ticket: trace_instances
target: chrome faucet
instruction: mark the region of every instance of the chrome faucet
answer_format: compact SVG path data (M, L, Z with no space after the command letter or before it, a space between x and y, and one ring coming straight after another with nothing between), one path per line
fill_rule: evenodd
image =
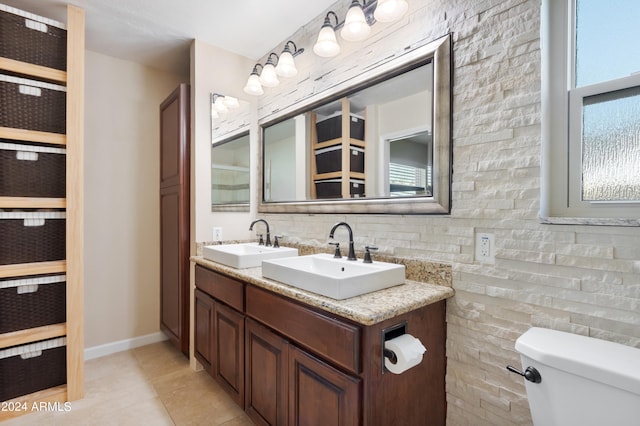
M266 241L265 246L271 246L270 232L269 225L266 220L262 219L257 219L250 224L249 230L250 232L253 228L254 224L258 223L256 222L261 222L265 224L266 228Z
M355 253L354 247L353 232L350 226L345 222L337 222L332 228L329 234L329 238L332 239L334 238L334 233L337 228L344 225L347 229L349 234L349 250L347 260L351 260L353 261L357 260Z

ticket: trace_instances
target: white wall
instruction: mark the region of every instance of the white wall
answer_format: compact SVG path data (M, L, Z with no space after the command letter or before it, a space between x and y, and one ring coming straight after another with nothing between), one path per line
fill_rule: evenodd
M515 339L532 325L559 329L640 347L640 228L542 225L538 219L540 200L540 0L503 0L478 2L471 0L414 0L409 3L409 15L393 25L376 24L368 41L360 43L343 43L343 53L334 59L316 58L310 50L324 14L288 38L309 49L295 60L301 74L260 98L259 111L261 118L307 94L320 93L351 73L404 48L453 32L453 208L450 216L319 215L264 215L275 229L285 230L290 238L324 245L332 223L344 219L353 226L357 246L373 243L387 253L452 264L455 295L447 304L447 377L448 425L519 425L532 423L522 378L507 372L504 366L521 362L514 348ZM474 259L474 238L479 232L490 232L496 235L496 263L483 265ZM333 9L343 14L348 2L338 1Z
M85 146L85 346L92 347L155 333L159 331L159 142L159 105L182 80L177 76L145 67L138 64L86 51Z
M192 148L192 227L193 241L203 242L212 240L212 230L213 226L222 227L224 240L239 240L251 238L252 234L248 230L251 219L252 212L211 212L211 145L212 141L210 99L211 92L244 99L248 99L242 90L255 62L195 39L191 46L191 58ZM257 148L255 136L251 136L251 149L254 154ZM256 176L254 160L251 167L254 182ZM243 226L236 226L239 222Z

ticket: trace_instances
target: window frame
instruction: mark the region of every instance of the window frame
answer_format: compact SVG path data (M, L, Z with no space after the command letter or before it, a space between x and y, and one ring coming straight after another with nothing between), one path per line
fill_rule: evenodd
M590 202L581 200L582 112L584 99L590 96L631 88L640 85L640 73L616 79L575 88L575 14L576 0L543 0L541 14L541 72L542 108L541 123L542 137L540 218L543 223L558 223L628 226L640 226L640 202Z

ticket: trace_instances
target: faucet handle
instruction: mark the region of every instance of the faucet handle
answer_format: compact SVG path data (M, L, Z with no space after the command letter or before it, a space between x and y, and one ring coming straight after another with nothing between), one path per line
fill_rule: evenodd
M365 253L363 263L373 263L372 260L370 250L378 250L378 247L374 246L365 246Z
M340 243L338 242L330 242L327 244L334 245L335 247L335 252L333 257L336 258L342 258L340 250Z
M263 234L257 234L258 238L259 236L259 240L258 244L260 245L264 245Z
M275 238L274 239L273 248L279 248L279 239L281 239L285 237L282 235L277 235L273 237Z

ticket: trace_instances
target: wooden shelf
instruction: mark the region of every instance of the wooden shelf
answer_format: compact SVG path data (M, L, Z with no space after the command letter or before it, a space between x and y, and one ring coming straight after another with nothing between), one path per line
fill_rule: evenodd
M0 127L0 139L63 145L66 150L66 198L6 197L0 197L0 208L53 208L66 210L66 260L4 265L0 265L0 278L6 278L57 273L66 273L66 323L34 328L0 335L0 347L7 347L66 335L66 385L56 387L16 398L12 401L27 404L27 411L0 412L0 421L29 412L34 403L73 401L84 397L84 294L83 283L84 269L83 246L83 203L84 113L85 15L83 9L67 4L67 72L0 57L0 69L66 85L66 134L34 131L4 127Z
M17 277L33 275L58 273L62 273L66 272L66 261L62 260L60 261L41 262L18 264L0 265L0 278Z
M62 209L66 208L66 198L48 198L26 197L0 197L0 208L43 208Z
M349 101L346 97L341 99L341 137L317 143L316 116L313 112L310 116L310 136L312 148L310 153L311 179L310 191L312 200L317 198L317 193L316 182L321 180L332 179L341 179L341 198L351 198L351 179L365 180L366 173L350 171L351 163L350 152L352 147L365 148L366 144L364 141L350 137L351 128L349 119L350 115L350 105ZM328 173L314 173L317 169L315 150L331 147L341 145L341 169L337 171Z
M0 57L0 69L39 78L65 83L67 82L67 72L64 71L19 61L7 58Z
M61 145L66 145L67 141L66 135L62 134L19 129L4 127L0 127L0 138L23 141L27 141Z
M314 150L342 144L343 140L342 138L338 138L334 139L316 143L313 146ZM355 146L363 148L365 147L365 142L359 139L349 138L349 143L351 146Z
M19 404L20 408L25 408L25 411L20 410L8 411L0 411L0 422L12 418L33 412L39 409L40 403L48 402L49 403L53 403L57 402L61 404L68 400L66 385L61 385L56 387L47 389L27 395L18 397L6 402L10 404L12 403ZM36 410L31 409L36 408Z
M50 325L2 334L0 334L0 349L4 348L57 337L61 337L66 335L67 328L65 323Z

